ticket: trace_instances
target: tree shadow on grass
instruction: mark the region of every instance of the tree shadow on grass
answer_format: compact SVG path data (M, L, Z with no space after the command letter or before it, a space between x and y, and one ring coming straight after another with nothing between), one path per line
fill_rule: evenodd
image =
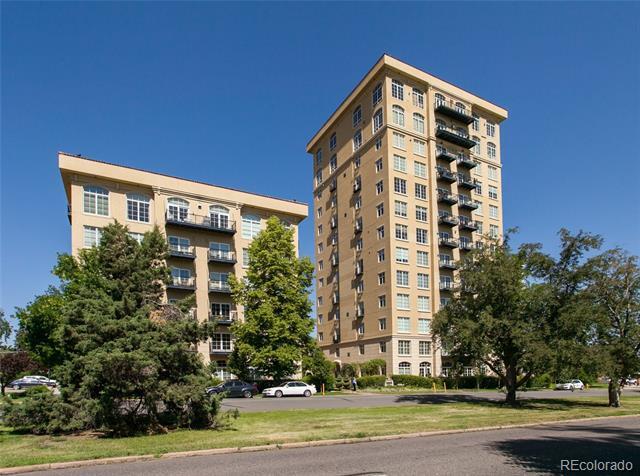
M524 472L540 472L556 474L573 474L577 471L569 471L570 460L586 462L619 462L623 461L632 463L632 470L627 466L625 471L607 470L603 467L588 471L578 471L593 474L637 474L640 467L640 428L629 428L629 425L612 423L605 426L590 425L586 423L577 425L535 427L526 430L527 438L512 438L491 443L487 447L492 451L507 457L511 465ZM549 434L550 430L555 430L553 434Z

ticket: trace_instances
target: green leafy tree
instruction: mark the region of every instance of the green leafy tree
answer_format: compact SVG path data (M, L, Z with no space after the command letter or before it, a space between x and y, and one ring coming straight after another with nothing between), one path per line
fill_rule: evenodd
M602 369L609 378L609 406L619 407L621 388L627 377L640 372L640 269L638 265L638 258L618 249L612 249L592 259L593 270L585 296L587 303L593 305L594 335L596 346Z
M293 230L288 228L276 217L271 217L267 222L266 228L258 234L248 248L249 264L245 280L230 279L234 300L244 306L244 322L235 323L232 328L235 338L234 349L229 360L229 366L233 372L243 378L247 378L255 374L281 380L290 376L298 370L304 356L310 355L313 344L310 334L313 328L313 322L311 318L311 303L308 297L313 275L313 266L307 258L297 259L294 244Z
M333 389L335 382L335 368L334 363L327 359L321 349L316 345L308 356L303 357L302 364L302 371L308 381L316 386L319 392L323 383L326 389Z
M533 374L547 367L552 357L548 309L546 305L549 297L546 287L529 284L530 275L527 270L525 254L512 252L507 240L502 244L495 242L481 250L474 251L471 257L461 263L459 292L434 318L433 331L454 362L482 362L505 382L507 404L516 405L516 391L530 379Z
M8 320L4 317L5 315L4 310L0 308L0 348L6 347L8 345L8 341L12 333L12 328Z

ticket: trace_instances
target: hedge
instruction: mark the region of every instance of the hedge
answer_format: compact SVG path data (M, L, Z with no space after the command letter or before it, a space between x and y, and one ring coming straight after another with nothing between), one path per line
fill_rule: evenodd
M376 376L367 376L361 377L356 379L358 387L361 388L372 388L372 387L376 388L385 387L386 376L374 375Z
M433 388L434 379L428 377L424 377L412 375L392 375L392 379L395 385L401 385L410 387L427 388Z

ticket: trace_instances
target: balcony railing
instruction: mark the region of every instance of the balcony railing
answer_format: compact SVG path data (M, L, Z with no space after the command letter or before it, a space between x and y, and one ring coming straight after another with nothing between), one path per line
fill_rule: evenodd
M454 226L458 224L458 218L448 212L440 211L438 214L439 222L440 224L444 224L452 226Z
M195 248L192 246L185 246L169 245L169 256L177 258L194 259L195 257Z
M176 289L195 289L195 281L194 277L177 277L173 276L171 282L167 286L167 288Z
M459 173L457 177L457 181L459 186L463 188L470 189L474 189L476 188L476 184L475 180L468 176L464 174Z
M454 289L454 283L451 281L440 281L439 285L439 289L443 291L453 291Z
M454 248L458 247L458 242L455 238L448 236L440 236L439 239L439 244L442 246L451 247L449 248Z
M438 201L443 203L454 204L458 202L458 198L454 195L444 189L437 189L437 193Z
M475 248L474 242L473 242L469 240L460 240L459 247L462 250L466 251L470 251Z
M227 325L231 324L237 320L238 316L236 311L230 311L227 313L219 313L209 312L209 319L214 321L218 324Z
M227 345L224 344L220 345L214 345L214 343L210 343L210 354L229 354L233 351L233 347L231 344Z
M480 224L476 221L469 218L465 216L459 216L459 223L460 227L465 229L474 231L478 229Z
M470 149L476 145L476 143L474 140L470 139L468 133L462 130L454 129L441 124L437 124L436 129L436 137L447 141L465 148Z
M356 221L354 227L355 234L356 233L360 233L362 230L362 222L360 221Z
M444 147L440 146L436 146L436 158L438 159L442 159L451 162L456 160L457 156L453 153L449 151Z
M456 177L455 174L448 170L442 167L436 167L436 173L437 179L439 179L447 182L452 183L456 181Z
M478 208L478 204L477 204L469 197L465 195L461 194L458 197L458 206L462 208L465 208L470 210L474 210Z
M444 260L440 259L442 260L439 260L439 268L443 269L447 269L454 270L458 268L457 264L452 260L450 259Z
M231 288L228 282L218 281L209 281L209 291L215 292L226 293L231 293Z
M231 251L215 250L209 250L208 261L211 262L215 262L232 264L236 263L235 253Z
M465 167L469 169L471 169L477 166L477 163L470 158L469 156L462 154L456 158L456 162L459 167Z
M448 100L436 99L435 104L435 111L457 120L462 122L468 125L472 123L474 119L469 110L465 108L459 106L456 101Z
M234 234L236 230L235 222L227 219L214 216L203 216L190 213L185 214L166 212L165 218L168 225L182 226L185 227L201 229L229 234Z
M330 183L329 190L332 191L336 190L337 186L337 180L334 178Z

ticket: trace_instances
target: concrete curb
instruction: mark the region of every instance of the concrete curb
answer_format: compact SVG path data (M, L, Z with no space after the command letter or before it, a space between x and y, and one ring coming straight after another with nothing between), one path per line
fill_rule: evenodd
M346 444L404 439L496 430L522 428L609 419L638 418L640 414L594 417L521 424L505 425L449 430L441 430L412 433L353 438L334 439L243 447L227 448L220 448L166 453L159 455L144 455L104 458L100 459L63 462L4 468L0 468L0 475L18 474L39 471L65 469L112 464L137 462L161 459L170 459L187 457L256 452L274 450L317 447Z

